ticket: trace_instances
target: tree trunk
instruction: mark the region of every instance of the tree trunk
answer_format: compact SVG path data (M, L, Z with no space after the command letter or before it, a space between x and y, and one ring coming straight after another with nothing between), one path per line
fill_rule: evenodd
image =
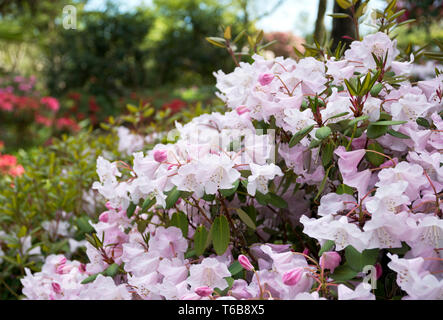
M353 40L342 37L345 36L355 39L356 35L355 27L352 19L346 18L333 18L333 24L332 28L331 37L333 41L331 49L334 52L339 42L342 41L347 48ZM352 13L350 9L343 9L339 6L337 2L335 2L333 12L336 13L344 13L348 14L352 16ZM357 8L360 2L359 0L355 7Z
M319 0L318 7L317 17L315 25L314 37L319 43L323 44L325 40L325 34L326 36L324 21L324 17L326 9L327 1L328 0Z

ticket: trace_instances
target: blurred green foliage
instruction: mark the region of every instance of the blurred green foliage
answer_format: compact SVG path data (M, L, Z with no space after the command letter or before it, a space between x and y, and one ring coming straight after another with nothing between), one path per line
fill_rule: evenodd
M97 202L87 203L84 197L84 193L89 191L96 178L96 159L106 151L106 157L113 160L120 158L115 141L115 136L111 133L104 135L90 129L84 128L80 133L74 136L63 135L61 139L54 139L52 146L35 148L28 151L20 150L17 155L25 170L24 174L18 177L0 176L0 248L3 253L0 257L3 261L0 273L0 299L8 299L13 298L13 292L20 293L21 285L18 278L24 274L24 268L39 270L42 262L38 255L33 254L33 249L39 247L43 256L63 253L69 256L73 254L68 243L68 237L53 235L41 227L44 221L67 221L73 228L71 237L78 241L84 239L85 227L85 221L87 226L88 217L95 217L104 207L104 203Z
M122 14L111 9L103 12L81 12L77 17L79 24L77 29L66 30L60 27L58 37L49 46L48 58L45 69L48 88L52 94L59 96L69 90L81 89L93 95L99 95L108 99L125 94L125 88L138 88L147 86L147 75L145 67L151 53L147 50L142 50L141 45L153 22L149 14L142 12L128 13Z

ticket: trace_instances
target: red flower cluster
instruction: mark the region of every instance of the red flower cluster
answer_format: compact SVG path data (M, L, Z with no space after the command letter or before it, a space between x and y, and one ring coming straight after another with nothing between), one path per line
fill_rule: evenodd
M75 131L79 129L77 123L72 119L67 116L59 118L56 115L60 108L60 103L56 98L48 96L43 97L34 89L35 77L26 78L19 76L12 78L8 77L0 78L0 112L4 112L14 115L13 119L17 117L25 118L34 123L49 127L54 126L59 130L64 129Z
M68 99L72 101L72 105L69 110L71 115L73 113L76 120L82 120L88 117L93 125L98 124L99 120L98 114L102 110L101 106L97 102L96 96L89 96L87 106L82 105L82 94L78 92L70 92L67 96Z
M22 165L17 164L17 160L15 156L11 155L5 154L4 155L0 154L0 174L7 175L15 176L19 176L23 174L24 173L24 169Z
M167 110L167 109L171 110L171 113L175 113L179 111L183 108L187 106L187 103L184 101L180 99L173 99L173 100L167 103L165 103L162 107L162 109Z

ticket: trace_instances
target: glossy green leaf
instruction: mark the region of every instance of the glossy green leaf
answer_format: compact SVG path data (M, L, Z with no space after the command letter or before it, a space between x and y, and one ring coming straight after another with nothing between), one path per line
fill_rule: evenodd
M240 219L250 228L254 230L256 229L256 225L255 224L251 218L246 212L239 208L237 208L236 211Z
M211 228L213 246L215 251L219 255L223 255L228 247L230 240L230 230L227 218L224 215L220 215L215 219Z
M307 134L312 131L315 125L311 125L299 131L293 135L289 142L289 146L290 148L294 146L300 142Z
M181 230L184 237L187 237L188 233L188 220L186 214L180 211L181 212L175 212L172 217L171 220L171 225L176 227L180 229Z
M204 226L198 226L196 230L194 236L194 248L196 256L201 256L204 252L205 251L208 237L208 232Z

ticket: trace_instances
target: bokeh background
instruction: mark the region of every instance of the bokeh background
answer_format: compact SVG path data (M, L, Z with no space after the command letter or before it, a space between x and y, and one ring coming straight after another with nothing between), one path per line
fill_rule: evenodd
M331 40L337 43L345 35L352 37L353 26L345 23L333 23L330 14L344 11L333 0L110 0L1 0L0 8L0 138L5 153L46 143L52 136L77 130L81 121L87 121L96 127L110 116L117 116L125 112L127 103L149 102L157 109L176 111L198 102L207 105L215 104L213 72L220 69L227 71L232 69L234 65L227 51L213 46L204 39L208 36L220 36L225 26L231 26L234 35L243 30L252 35L264 30L264 43L274 41L266 50L265 55L274 56L296 57L293 47L303 52L305 44L312 44L314 37L320 42ZM416 48L443 38L442 17L442 0L397 1L397 7L407 9L398 21L416 18L415 22L399 28L397 39L402 48L412 43ZM372 9L383 9L387 2L383 0L370 0L361 34L371 33ZM65 29L62 24L66 16L62 11L69 4L76 8L76 29ZM416 72L432 72L436 64L423 62L423 69ZM236 45L239 52L248 42L244 36ZM42 97L51 97L58 100L51 105Z

